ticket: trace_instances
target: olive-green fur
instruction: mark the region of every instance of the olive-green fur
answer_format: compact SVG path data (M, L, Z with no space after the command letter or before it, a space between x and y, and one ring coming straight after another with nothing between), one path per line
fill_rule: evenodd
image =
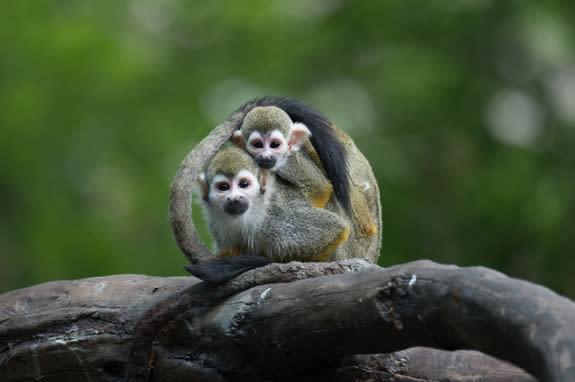
M251 133L255 131L265 132L270 132L274 130L278 130L287 138L289 137L292 121L286 112L279 108L274 106L266 106L262 107L254 107L245 117L242 124L241 129L243 137L247 141Z
M221 174L227 177L232 177L243 169L247 169L256 174L259 172L258 168L249 154L243 150L236 147L231 146L218 153L209 163L205 170L205 180L209 185L216 174Z

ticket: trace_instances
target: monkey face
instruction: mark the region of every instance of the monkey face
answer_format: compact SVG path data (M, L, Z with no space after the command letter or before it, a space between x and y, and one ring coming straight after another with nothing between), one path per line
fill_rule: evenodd
M220 206L224 213L234 216L240 216L250 209L250 201L252 201L260 195L260 185L256 176L251 172L247 170L242 170L231 178L222 174L217 174L213 179L209 195L209 200Z
M258 166L265 169L273 170L285 155L288 150L288 142L282 133L278 130L274 130L268 133L264 133L259 131L255 131L251 133L248 139L247 150L254 159Z

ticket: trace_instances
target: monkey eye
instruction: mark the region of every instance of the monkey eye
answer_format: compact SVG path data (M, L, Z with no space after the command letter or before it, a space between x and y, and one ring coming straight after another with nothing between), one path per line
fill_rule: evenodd
M263 148L263 142L259 140L255 141L253 141L252 144L253 147L258 149Z
M230 189L230 185L227 183L221 183L217 185L217 189L221 191L226 191Z
M281 142L277 141L272 141L270 145L271 148L274 149L279 148L281 146Z
M246 188L250 186L250 182L247 180L241 180L238 184L240 188Z

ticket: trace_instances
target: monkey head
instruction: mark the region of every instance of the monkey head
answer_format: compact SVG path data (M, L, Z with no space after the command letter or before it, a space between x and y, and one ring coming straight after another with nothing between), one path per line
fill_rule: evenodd
M239 130L235 132L231 141L239 147L243 148L252 156L259 167L269 170L274 170L282 166L289 152L296 150L303 144L305 138L308 138L311 134L308 128L303 123L293 123L287 113L283 110L275 106L264 106L252 108L246 115Z
M223 212L224 215L239 216L247 212L253 203L258 200L265 190L267 182L266 176L261 173L251 157L244 151L235 147L230 147L221 151L213 157L198 181L200 184L204 201L211 211L217 213Z

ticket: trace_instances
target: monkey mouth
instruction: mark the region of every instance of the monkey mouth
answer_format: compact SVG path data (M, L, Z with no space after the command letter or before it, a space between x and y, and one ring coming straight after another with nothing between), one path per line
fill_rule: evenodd
M264 169L272 169L276 164L276 158L256 158L256 164L260 167Z
M249 206L247 203L235 200L224 205L224 211L229 214L232 215L236 216L241 215L245 212L246 212Z

